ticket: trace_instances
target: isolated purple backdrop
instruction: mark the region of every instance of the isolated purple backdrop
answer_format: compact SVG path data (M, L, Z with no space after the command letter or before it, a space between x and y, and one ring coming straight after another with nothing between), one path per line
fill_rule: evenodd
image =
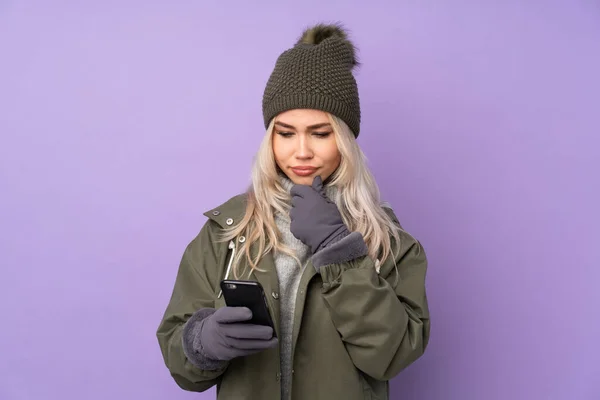
M407 400L591 400L600 398L599 295L599 197L600 7L593 1L323 2L305 0L289 6L280 2L118 1L95 3L0 1L0 315L0 400L43 399L212 399L215 391L195 395L179 390L164 367L154 333L168 300L181 253L205 220L201 213L243 190L249 180L249 165L263 133L260 106L262 91L277 55L292 44L306 24L340 19L353 33L363 65L358 74L363 111L361 142L386 198L392 203L406 228L423 242L430 256L429 290L433 331L428 353L393 382L393 398Z

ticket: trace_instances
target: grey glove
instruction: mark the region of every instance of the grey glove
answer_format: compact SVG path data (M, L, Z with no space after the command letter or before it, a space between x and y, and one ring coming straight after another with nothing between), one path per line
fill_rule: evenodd
M368 253L368 249L361 234L357 232L350 232L344 223L337 207L327 196L323 187L321 176L316 176L311 186L303 185L294 185L290 192L292 199L292 208L290 212L290 231L296 238L311 248L313 254L312 262L318 272L321 266L329 264L351 261Z
M349 230L344 223L337 207L326 195L320 176L316 176L313 181L312 186L302 185L294 185L291 189L290 193L292 197L292 208L290 212L291 223L290 228L292 234L299 240L311 248L313 254L326 247L329 243L334 242L350 234Z
M186 324L184 328L183 337L184 352L190 361L201 368L206 369L217 369L233 358L241 357L253 354L275 346L278 342L277 338L273 337L273 328L266 326L244 323L252 318L252 311L245 307L223 307L217 310L211 309L200 309Z

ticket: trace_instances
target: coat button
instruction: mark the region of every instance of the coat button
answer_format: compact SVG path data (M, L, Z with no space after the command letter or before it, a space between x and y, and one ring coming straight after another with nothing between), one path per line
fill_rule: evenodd
M281 377L281 373L278 372L276 375L276 381L280 381Z
M272 292L272 297L277 300L279 298L279 294L276 292Z
M244 243L246 239L245 236L241 236L240 235L239 240L240 243Z
M233 220L232 218L228 218L226 221L227 226L228 225L232 225L234 221Z
M216 210L215 211L214 210L212 214L215 216L218 216L220 213L220 211Z

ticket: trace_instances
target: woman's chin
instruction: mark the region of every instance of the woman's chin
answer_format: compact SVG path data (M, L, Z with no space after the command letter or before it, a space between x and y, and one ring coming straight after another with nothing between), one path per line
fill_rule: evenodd
M292 175L290 178L294 184L305 185L312 185L314 178L315 177L311 175L307 176L295 176L294 174L290 174Z

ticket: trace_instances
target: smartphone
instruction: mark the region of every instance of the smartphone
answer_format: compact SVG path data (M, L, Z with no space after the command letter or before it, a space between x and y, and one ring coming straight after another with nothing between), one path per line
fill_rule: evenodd
M252 311L253 317L248 323L260 325L264 325L272 327L275 336L275 327L269 311L267 300L262 286L259 282L242 280L223 280L220 284L226 305L230 307L247 307Z

